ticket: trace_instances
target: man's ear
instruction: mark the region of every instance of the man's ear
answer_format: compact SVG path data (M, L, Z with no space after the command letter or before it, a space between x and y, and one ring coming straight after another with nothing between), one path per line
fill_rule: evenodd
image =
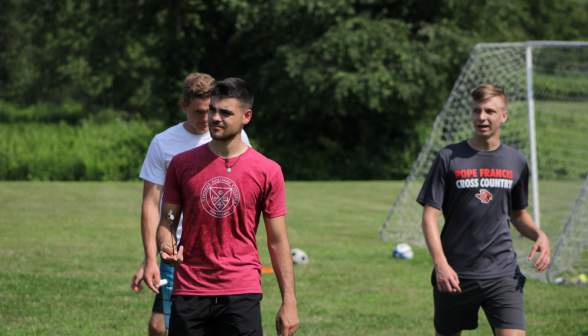
M506 121L508 117L508 112L509 111L505 110L501 113L503 113L502 116L502 121L503 123L506 122Z
M249 123L252 117L252 111L251 109L247 109L246 111L245 109L243 123L245 125Z
M180 104L183 111L188 112L188 105L183 99Z

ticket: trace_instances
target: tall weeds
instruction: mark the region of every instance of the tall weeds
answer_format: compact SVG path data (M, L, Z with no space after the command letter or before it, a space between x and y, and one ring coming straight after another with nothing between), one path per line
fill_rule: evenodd
M99 124L84 120L79 125L72 125L62 122L56 124L24 123L0 124L0 180L97 181L124 181L137 179L150 142L155 134L161 131L164 126L160 123L151 123L139 120L126 121L115 120L105 124Z

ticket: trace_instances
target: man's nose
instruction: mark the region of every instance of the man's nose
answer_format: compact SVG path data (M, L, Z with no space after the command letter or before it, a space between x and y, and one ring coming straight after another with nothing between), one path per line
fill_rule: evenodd
M212 112L210 113L209 114L209 120L216 121L221 121L220 114L217 112Z

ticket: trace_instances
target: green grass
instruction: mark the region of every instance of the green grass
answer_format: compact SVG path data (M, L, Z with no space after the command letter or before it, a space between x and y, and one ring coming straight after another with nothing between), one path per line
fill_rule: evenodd
M1 182L0 187L1 216L0 221L0 252L3 258L0 269L0 335L144 335L154 296L146 290L137 294L130 289L130 280L142 259L139 223L142 184L133 182L78 183L70 182ZM401 187L402 182L287 182L288 222L291 245L305 250L311 259L308 266L295 266L298 304L301 323L298 335L433 335L433 309L430 281L431 261L426 249L416 249L413 261L397 260L390 257L393 246L377 239L379 227ZM588 287L565 287L530 281L525 286L528 335L588 335ZM274 335L273 321L280 304L278 288L273 274L264 274L262 310L265 335ZM269 267L265 230L261 226L258 235L261 261ZM492 335L482 312L479 329L463 335Z

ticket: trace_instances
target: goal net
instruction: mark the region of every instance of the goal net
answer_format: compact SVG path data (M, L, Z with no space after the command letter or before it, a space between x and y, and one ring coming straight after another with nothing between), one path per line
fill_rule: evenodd
M588 271L588 257L586 251L588 236L588 192L586 183L588 172L588 42L529 42L525 43L513 43L479 44L475 47L456 82L443 109L436 119L433 128L380 231L380 239L425 246L421 225L422 208L415 200L438 151L448 145L474 136L470 118L471 102L470 91L481 83L491 83L503 87L509 99L508 120L501 128L501 140L506 144L524 153L528 157L530 170L529 206L528 211L550 239L552 260L548 274L550 280L563 275L570 277ZM530 277L546 280L545 274L535 274L532 262L527 261L533 242L520 236L511 226L514 244L522 271ZM443 226L443 219L440 215L439 225Z

